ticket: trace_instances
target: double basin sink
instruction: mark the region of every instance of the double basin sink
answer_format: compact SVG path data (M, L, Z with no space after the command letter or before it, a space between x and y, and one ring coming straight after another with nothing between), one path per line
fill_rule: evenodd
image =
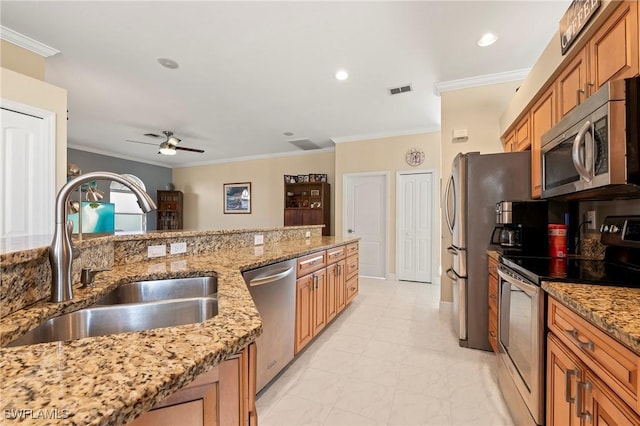
M218 314L217 277L197 277L135 282L122 285L113 290L90 307L50 319L6 346L19 346L40 343L71 340L129 332L139 331L204 322Z

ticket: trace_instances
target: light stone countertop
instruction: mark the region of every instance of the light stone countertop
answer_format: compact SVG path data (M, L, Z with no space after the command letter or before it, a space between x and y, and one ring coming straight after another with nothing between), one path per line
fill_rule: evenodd
M51 317L88 306L120 284L141 280L216 275L218 280L219 314L203 323L76 340L0 349L0 401L3 412L0 423L12 424L16 422L6 418L7 410L56 411L63 419L45 420L29 416L19 424L122 424L130 421L211 368L244 348L261 334L261 320L242 277L241 271L304 255L316 251L356 241L358 238L317 237L309 240L299 240L268 244L255 248L233 248L205 255L189 256L115 266L112 271L98 274L94 288L84 289L74 288L74 301L56 304L43 301L0 319L0 344L4 345Z
M578 314L604 331L640 355L640 288L629 288L557 282L543 282L542 287L547 293Z

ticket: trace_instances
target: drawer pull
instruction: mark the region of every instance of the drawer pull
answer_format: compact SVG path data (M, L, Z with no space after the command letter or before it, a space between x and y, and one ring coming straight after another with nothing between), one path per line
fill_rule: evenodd
M571 340L579 347L587 350L594 351L594 347L595 347L594 343L588 340L584 342L579 339L579 333L577 329L572 329L574 330L564 330L564 334Z
M577 370L570 369L572 370L566 370L565 373L565 399L567 403L574 403L576 399L571 397L571 376L575 375L576 377L578 372Z
M323 256L321 255L310 259L300 262L300 265L312 265L319 261L323 259Z
M577 401L575 407L575 412L577 417L585 419L591 423L591 414L587 411L583 411L584 400L583 393L581 389L583 387L585 393L591 390L591 384L588 382L583 382L577 381Z
M341 250L337 250L329 253L328 254L329 257L338 256L342 254L344 252Z

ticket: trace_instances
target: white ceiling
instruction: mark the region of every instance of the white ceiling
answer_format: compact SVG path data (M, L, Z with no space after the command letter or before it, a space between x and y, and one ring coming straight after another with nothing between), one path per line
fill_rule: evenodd
M68 90L68 146L173 167L300 150L286 141L306 137L322 147L333 147L333 141L438 130L440 125L440 102L434 83L527 69L532 66L557 30L559 20L572 1L414 1L340 2L336 1L260 2L167 1L45 2L3 0L0 4L2 25L61 51L46 59L46 80ZM158 155L154 146L131 143L126 139L160 143L142 135L149 132L160 134L164 130L172 130L185 146L205 149L204 155L181 151L173 157ZM478 38L488 30L500 36L496 45L482 49L475 45ZM390 97L387 89L411 83L414 91ZM180 64L177 70L160 67L157 58L171 58ZM348 70L351 78L340 83L333 76L340 67Z

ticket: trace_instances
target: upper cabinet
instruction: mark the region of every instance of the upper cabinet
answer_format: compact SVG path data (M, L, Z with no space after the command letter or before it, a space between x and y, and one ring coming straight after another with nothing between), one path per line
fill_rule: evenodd
M638 21L638 1L624 1L619 6L588 42L590 68L589 79L589 94L594 92L608 81L632 77L639 73L639 44Z
M578 50L571 53L573 55L558 71L551 73L557 77L549 80L542 90L536 95L529 105L503 136L505 151L522 151L530 148L532 152L532 197L539 198L541 194L541 136L608 81L622 79L638 75L640 71L640 48L638 0L628 0L619 3L613 11Z
M330 235L330 185L327 183L315 182L317 183L285 183L284 214L284 226L320 225L324 224L325 226L322 231L322 235Z

